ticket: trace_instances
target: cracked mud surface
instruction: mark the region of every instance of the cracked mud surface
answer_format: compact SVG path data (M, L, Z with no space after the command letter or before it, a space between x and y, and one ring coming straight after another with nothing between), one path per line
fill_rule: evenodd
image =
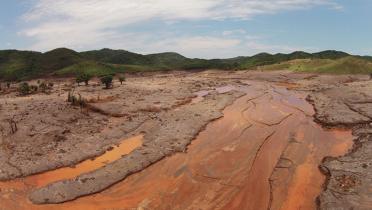
M349 84L336 86L329 89L312 94L309 98L317 109L316 119L323 124L329 126L344 126L352 129L355 137L356 135L355 144L353 150L345 156L338 158L326 158L321 166L323 171L328 177L327 185L324 192L319 196L319 204L321 209L359 209L366 210L372 208L372 152L372 94L372 81L368 82L356 82Z
M231 72L208 71L197 73L176 72L168 74L158 74L129 78L125 85L116 84L113 90L102 90L100 86L78 87L77 91L88 98L93 109L89 111L71 108L64 101L67 87L62 82L51 95L30 96L32 98L16 98L12 95L4 95L1 104L2 145L0 178L4 180L25 176L75 164L108 151L105 155L96 159L101 163L85 161L74 168L63 168L33 176L0 183L0 209L28 209L32 210L55 209L226 209L317 209L316 199L319 195L319 207L325 209L343 206L365 208L370 206L368 202L369 196L368 187L358 187L365 183L363 176L370 177L368 153L372 148L366 148L361 142L367 142L371 128L367 126L369 115L368 81L362 76L352 76L355 82L349 84L350 76L337 76L302 74L283 72ZM314 107L316 112L316 121L328 126L354 126L354 135L360 138L352 156L338 157L345 154L352 146L351 130L326 130L313 121ZM8 119L14 116L20 130L14 135L9 135ZM328 172L327 189L321 193L326 178L317 167L321 164L323 173ZM129 137L142 135L141 141L123 140ZM356 163L361 163L361 171L350 171ZM34 123L35 114L40 115L37 121L47 119L47 122ZM57 203L61 204L34 205L31 201L35 203ZM344 88L345 96L334 88ZM47 125L45 132L38 132L43 126ZM126 151L115 149L118 144ZM31 106L33 112L25 114ZM77 121L70 121L72 117L78 117ZM53 107L60 107L57 113ZM337 114L337 108L343 116Z

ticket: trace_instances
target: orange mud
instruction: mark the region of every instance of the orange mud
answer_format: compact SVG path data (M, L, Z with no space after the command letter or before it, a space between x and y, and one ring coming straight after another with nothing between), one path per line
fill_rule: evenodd
M305 95L294 91L289 91L283 87L272 86L267 83L249 83L254 85L241 89L248 94L239 99L224 110L224 117L208 125L205 131L201 132L188 148L187 153L179 153L164 159L142 171L132 175L123 181L100 193L62 204L37 206L30 204L24 196L34 187L26 184L29 179L36 179L43 174L17 181L22 187L8 193L0 193L0 205L5 202L8 210L18 210L22 209L35 210L56 210L73 209L96 210L153 209L170 210L201 209L252 210L281 209L285 210L310 209L316 209L315 199L320 192L325 179L318 169L318 165L325 156L337 156L346 153L352 144L352 138L351 131L335 130L325 130L315 123L311 117L314 113L312 106L305 101ZM9 187L10 183L2 183L0 187ZM110 160L119 158L114 156ZM78 165L75 170L80 170Z
M24 190L28 191L33 188L38 187L44 186L50 183L66 179L74 178L81 174L93 171L100 168L109 163L120 158L124 155L128 154L134 150L142 145L142 140L143 136L138 136L123 140L119 146L113 147L113 149L98 157L93 160L87 160L79 164L74 167L67 167L43 173L12 181L6 182L0 182L0 209L5 208L6 210L15 209L32 209L30 208L39 209L35 207L28 207L30 204L27 202L24 204L17 202L24 202L26 195L24 194ZM12 205L17 204L17 207Z
M276 82L275 84L278 86L285 87L290 90L295 88L299 87L299 85L295 83L283 82Z

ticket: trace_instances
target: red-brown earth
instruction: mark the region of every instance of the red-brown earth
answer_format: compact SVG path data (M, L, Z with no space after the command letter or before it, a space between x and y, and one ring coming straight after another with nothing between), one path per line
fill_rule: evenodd
M316 198L321 192L326 179L318 168L324 157L344 155L351 147L353 137L350 130L325 129L313 121L314 109L305 99L308 93L302 91L288 90L285 86L293 88L298 86L282 83L242 80L245 85L224 87L216 90L221 92L238 91L246 93L223 111L223 117L209 124L193 141L185 153L177 153L158 162L99 193L80 198L66 203L49 205L34 205L26 197L34 189L56 181L73 178L81 174L95 170L129 153L142 144L141 136L122 141L120 146L93 160L88 160L71 168L64 168L6 182L0 182L0 210L82 209L86 210L105 209L238 209L281 209L285 210L298 209L316 209ZM208 92L204 89L191 103L199 103Z

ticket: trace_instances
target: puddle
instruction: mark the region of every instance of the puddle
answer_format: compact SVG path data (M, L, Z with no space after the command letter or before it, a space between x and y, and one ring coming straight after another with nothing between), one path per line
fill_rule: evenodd
M121 144L112 148L112 150L108 151L104 154L92 160L86 160L72 168L73 167L67 167L31 176L25 178L17 179L13 181L4 182L0 182L0 209L2 209L3 205L9 206L9 210L18 208L12 206L11 201L5 199L12 199L16 200L18 196L22 196L23 201L26 195L24 193L25 189L27 191L32 188L44 186L50 183L62 180L67 179L73 178L84 173L90 172L100 168L109 163L114 161L131 152L142 145L143 136L142 135L123 140ZM26 208L31 210L31 207ZM20 202L19 200L16 202Z
M312 106L307 103L303 94L288 90L284 87L276 87L257 82L243 89L248 94L239 99L224 110L224 117L208 125L189 146L187 153L178 153L159 162L138 173L132 175L123 181L104 191L94 195L81 198L71 202L55 205L34 206L28 202L24 202L25 188L17 198L17 192L8 193L6 199L2 190L0 200L1 204L6 203L6 209L52 210L79 209L89 210L126 209L237 209L281 209L285 210L310 209L316 209L315 198L320 192L325 179L317 168L324 156L337 156L346 153L352 144L352 138L351 131L343 130L325 130L315 123L311 116L314 112Z
M100 168L107 164L119 159L124 155L128 154L134 150L142 145L142 136L137 136L122 141L122 143L118 146L114 146L112 150L107 152L101 156L98 157L93 160L88 160L81 163L72 168L68 167L48 172L38 175L32 177L28 177L24 182L28 184L39 186L43 186L49 183L55 182L60 180L73 178L84 173L90 172Z

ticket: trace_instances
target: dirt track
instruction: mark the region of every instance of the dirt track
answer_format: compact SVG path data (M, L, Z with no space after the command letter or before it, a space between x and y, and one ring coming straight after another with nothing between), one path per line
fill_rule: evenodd
M113 90L102 90L100 86L79 87L75 89L89 99L91 103L100 112L86 111L74 108L64 102L67 87L62 82L51 95L32 96L27 98L15 98L13 94L2 96L1 113L3 131L2 146L1 178L6 179L38 173L58 167L73 165L85 159L99 155L128 137L143 134L143 145L121 158L112 160L103 167L84 171L88 173L68 181L49 183L27 182L29 178L0 183L0 201L5 209L70 209L76 207L87 209L128 208L142 207L146 209L257 209L314 209L316 205L315 199L320 194L326 178L318 169L324 157L344 155L351 146L351 130L325 130L313 121L313 108L305 99L309 93L308 100L314 104L317 122L330 126L354 126L354 134L368 140L369 109L371 84L364 76L322 76L281 72L227 72L209 71L198 73L175 73L129 78L125 85L116 84ZM353 155L345 157L352 164L362 160L366 161L358 172L347 172L355 167L337 159L327 159L323 165L323 171L328 173L329 184L318 200L321 208L331 209L337 206L348 206L369 207L368 188L361 188L364 176L368 176L369 159L364 159L370 149L362 144L355 151L367 150L358 156ZM31 205L27 200L28 194L35 203L58 203L103 190L126 177L125 180L97 195L80 198L74 201L50 206ZM20 130L10 136L6 120L13 116ZM351 197L342 191L342 196L333 197L329 191L346 190L343 184L339 186L340 180L346 182ZM198 135L199 131L211 121L221 117L222 111L227 106L222 118L208 125L206 129ZM329 103L331 96L348 103ZM344 92L353 92L342 97L337 95L340 89ZM188 144L196 138L185 154L173 154L185 151ZM365 198L360 202L355 204L355 197ZM28 183L27 188L19 187L21 183ZM36 181L42 174L31 178ZM140 172L127 177L131 172Z

